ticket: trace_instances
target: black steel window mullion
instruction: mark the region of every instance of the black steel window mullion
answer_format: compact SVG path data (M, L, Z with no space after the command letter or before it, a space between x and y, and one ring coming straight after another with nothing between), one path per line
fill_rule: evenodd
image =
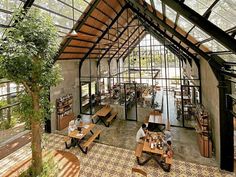
M130 54L128 57L128 72L129 84L131 82L130 79ZM129 25L127 29L128 39L128 53L130 53L129 38L130 40L129 35ZM128 9L127 11L127 26L128 24Z
M128 28L128 24L127 23L127 28L126 28L117 36L116 37L115 41L113 42L116 42L119 38L119 37L123 35L123 34L126 30ZM110 50L113 45L112 45L108 47L106 51L105 51L101 57L101 58L98 59L100 60L105 56L108 51L110 51ZM110 60L112 60L114 56L117 54L118 50L115 52L115 54L114 53ZM130 23L133 23L131 22L135 19L132 19ZM119 18L118 19L119 21Z
M152 80L151 81L153 86L153 61L152 48L152 37L150 34L150 54L151 64L150 68L151 66L151 78ZM152 89L153 94L154 96L154 89Z
M126 50L122 53L121 57L123 57L124 53L125 55L126 53L128 49L129 48L125 49ZM137 39L134 40L131 45L135 44L136 41L137 43L138 36ZM138 28L136 28L136 30L132 33L134 34ZM142 33L146 30L144 30L140 33ZM132 35L132 34L131 33L131 35ZM128 39L127 40L128 42ZM125 57L124 58L125 60Z
M165 72L165 76L166 80L165 78L166 86L166 103L167 115L166 119L168 120L167 124L171 123L168 121L170 121L169 118L169 105L168 94L168 90L167 75L167 65L166 50L166 42L164 37L164 58Z

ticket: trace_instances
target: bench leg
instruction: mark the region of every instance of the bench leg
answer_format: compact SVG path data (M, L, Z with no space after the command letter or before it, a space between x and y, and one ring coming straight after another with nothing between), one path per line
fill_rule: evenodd
M108 127L109 127L109 123L107 124L105 123L103 119L100 119L105 126Z
M88 148L86 146L85 150L81 147L79 143L78 142L78 146L83 153L86 154L87 154L87 152Z
M98 139L100 138L100 134L95 138Z
M158 163L162 169L166 172L170 172L171 165L169 164L164 163L166 162L158 162Z
M65 143L65 147L66 149L70 149L71 147L71 143L70 146L69 146L66 141Z

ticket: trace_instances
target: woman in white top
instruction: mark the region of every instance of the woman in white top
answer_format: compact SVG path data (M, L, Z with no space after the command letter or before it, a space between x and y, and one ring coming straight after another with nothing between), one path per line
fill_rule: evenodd
M76 130L76 126L74 120L72 120L69 122L68 131L68 136L70 133L71 132L73 131Z
M136 135L136 142L139 142L137 143L142 142L143 142L143 141L145 137L146 136L145 131L147 128L146 124L143 124L142 127L141 126Z

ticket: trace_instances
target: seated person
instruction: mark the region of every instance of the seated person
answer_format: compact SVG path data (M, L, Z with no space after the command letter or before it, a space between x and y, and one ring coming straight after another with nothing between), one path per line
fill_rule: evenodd
M165 130L164 133L164 137L163 141L165 145L167 145L167 141L170 141L170 143L172 139L171 136L171 132L167 130Z
M77 129L77 126L75 125L75 121L73 120L69 122L68 131L68 135L73 131ZM77 141L77 139L75 138L71 138L71 146L75 147L74 146L76 145Z
M72 120L69 122L68 131L68 135L73 131L77 129L75 128L77 128L74 120Z
M75 122L76 127L77 127L82 123L81 116L80 114L79 114L76 119Z
M147 131L147 127L146 124L142 124L142 128L141 126L136 135L136 142L138 143L143 142L143 141L145 137L146 136L145 131Z
M165 154L163 156L164 158L169 157L167 158L172 158L174 153L173 152L172 144L171 141L168 140L167 143L167 147L165 151Z

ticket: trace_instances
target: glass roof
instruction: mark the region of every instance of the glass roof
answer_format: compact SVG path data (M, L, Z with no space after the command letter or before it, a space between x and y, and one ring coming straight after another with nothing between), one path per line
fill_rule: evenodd
M154 0L155 9L157 9L161 14L162 12L162 5L160 0Z
M185 0L184 3L192 9L194 10L201 15L203 15L206 11L208 8L209 7L210 7L215 0Z
M75 20L73 24L73 13L72 0L35 0L33 6L30 8L35 8L40 10L45 13L50 15L52 17L53 21L57 27L59 36L62 37L66 35L71 29L76 20L81 16L85 9L87 7L91 0L74 0L74 10ZM2 36L7 26L10 25L10 22L12 18L12 13L15 9L23 6L26 0L1 0L0 3L0 36Z
M210 36L197 27L194 27L189 34L194 37L197 41L201 41L206 39L210 37Z
M32 8L36 8L52 16L53 20L57 27L59 36L62 37L66 35L71 29L75 21L73 23L73 13L72 0L35 0ZM182 16L181 15L177 15L176 11L165 5L165 16L169 19L174 23L177 22L177 25L181 28L187 33L192 36L198 41L207 40L209 37L211 40L201 44L209 48L212 52L227 51L227 49L218 42L210 38L212 36L210 36ZM209 17L209 21L210 21L225 31L231 28L236 27L236 0L220 0L213 6L212 11ZM0 0L0 36L2 36L6 28L11 25L12 13L16 8L22 7L26 0ZM202 15L211 7L215 0L185 0L184 3L198 13ZM74 0L74 8L75 20L77 20L82 14L91 1L92 0ZM161 14L163 9L161 0L145 0L150 6L153 2L157 12L158 10ZM235 60L235 57L231 57L231 60ZM218 55L224 59L223 55Z
M189 31L194 25L186 19L184 17L180 16L178 20L178 23L177 23L179 27L186 31Z
M204 47L205 46L213 52L226 51L228 51L228 49L226 48L218 42L215 40L211 40L211 41L204 43Z
M222 29L225 30L229 29L235 26L236 26L236 19L235 21L236 13L236 1L234 0L223 0L225 1L220 1L213 7L213 11L210 17L209 16L209 20Z
M2 36L6 28L11 24L12 14L15 11L13 10L23 6L24 3L18 0L1 0L0 3L0 36Z
M221 0L216 3L215 4L215 0L185 0L184 3L193 10L201 15L205 14L206 12L212 8L212 11L210 15L208 20L220 28L225 31L233 28L236 27L236 22L235 18L236 14L236 0ZM198 41L196 45L200 42L206 40L208 40L206 42L201 45L203 45L208 48L210 52L216 52L220 53L222 51L228 51L228 49L221 45L219 42L215 40L209 35L189 21L182 16L180 14L177 20L176 19L177 15L176 11L175 11L166 5L165 6L165 16L169 19L174 23L177 21L177 25L182 29L188 34L195 38ZM162 3L158 0L159 1L154 1L155 7L157 11L161 12L162 10ZM230 56L231 58L230 61L235 60L236 57L232 57L235 54L231 54ZM225 57L221 57L223 56L221 53L220 57L226 61L230 60Z
M169 7L165 5L166 13L166 17L170 19L171 21L175 22L176 17L177 13L172 9Z
M221 55L221 59L222 57L225 61L230 62L236 62L236 55L232 54L227 54L225 55Z

